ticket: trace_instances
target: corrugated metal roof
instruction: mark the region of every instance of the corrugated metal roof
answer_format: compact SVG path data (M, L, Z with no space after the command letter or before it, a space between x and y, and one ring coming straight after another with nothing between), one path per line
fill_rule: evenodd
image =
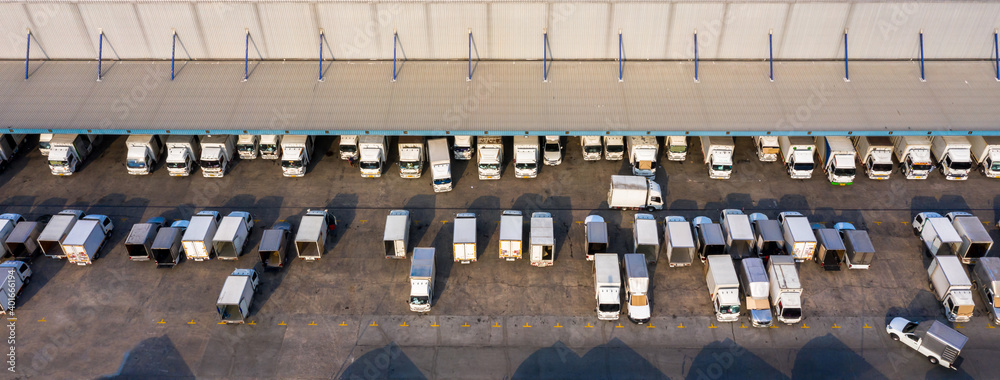
M400 133L540 134L649 133L662 135L686 132L693 134L805 134L813 132L873 134L901 133L1000 134L1000 88L990 62L927 62L928 81L919 81L919 64L908 62L851 62L851 82L843 81L843 62L776 62L776 82L769 82L767 62L702 62L699 83L694 83L692 62L625 62L625 82L619 82L617 62L552 62L548 82L543 82L541 61L475 62L473 81L466 81L467 63L459 61L412 61L401 63L397 80L392 82L392 61L326 62L324 82L318 82L317 62L251 62L249 81L243 82L243 62L179 62L177 80L169 81L170 62L104 62L105 78L97 83L97 62L32 61L32 78L23 81L23 62L0 62L0 127L27 133L54 131L74 132L141 133L241 133L245 131L331 134Z

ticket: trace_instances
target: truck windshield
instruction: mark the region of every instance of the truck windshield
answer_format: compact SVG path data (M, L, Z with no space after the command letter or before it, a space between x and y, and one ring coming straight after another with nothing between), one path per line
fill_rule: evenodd
M793 165L793 169L796 171L812 171L814 167L812 163L806 163L798 164L798 163Z
M669 147L669 152L674 153L686 153L687 149L687 145L673 145Z
M360 164L360 168L363 169L375 170L380 168L380 163L376 161L377 162L361 162Z
M929 171L932 169L932 165L930 164L915 163L911 165L911 169L914 171Z
M599 311L604 312L619 312L621 308L619 304L599 304L598 307Z
M237 147L238 151L245 152L249 152L253 150L254 146L249 144L243 144L241 145L237 145Z
M415 305L423 305L428 304L429 298L430 297L424 296L411 296L410 299L410 304Z
M178 169L182 169L187 167L187 164L184 162L169 162L166 164L168 168Z
M720 309L720 313L725 314L738 314L740 311L740 306L738 305L730 305L728 306L721 306Z
M302 161L294 160L282 160L281 163L282 168L301 168L302 166Z
M712 170L715 171L731 171L732 167L731 165L712 165Z
M128 160L127 162L127 166L128 168L141 169L146 167L146 165L144 161L136 160Z
M993 171L1000 171L1000 162L995 162L990 166L990 170Z
M465 147L455 146L454 149L455 152L463 153L468 152L472 149L469 147Z
M624 145L608 145L607 147L607 151L613 153L620 153L624 151Z
M354 145L341 145L339 149L341 153L354 153L357 151L357 147Z
M782 310L782 316L786 319L797 319L801 317L801 309L797 308L787 308Z
M872 164L871 166L871 170L875 172L891 172L892 170L892 164Z
M68 164L68 162L67 161L57 160L50 160L49 163L50 166L67 166Z
M50 149L50 142L44 141L46 142L39 142L39 144L38 144L40 149Z
M442 179L434 179L433 182L434 185L443 185L448 184L452 182L451 178L446 178Z
M418 169L422 166L420 162L400 162L400 165L401 169Z
M203 168L220 168L221 166L220 161L214 160L202 160L199 165Z
M560 148L558 144L545 144L545 148L544 148L546 152L559 152L560 150Z
M585 148L584 146L584 151L587 153L601 153L602 149L600 146L586 146Z
M480 169L485 170L497 170L499 169L499 165L497 164L480 164L479 167Z
M851 177L855 176L856 172L856 168L849 168L847 169L834 169L834 175L838 176L847 177Z
M967 170L971 169L972 165L971 161L952 161L949 156L946 160L946 165L955 170Z
M531 170L536 168L536 164L532 163L518 163L514 166L518 169L527 170Z
M273 153L277 151L277 145L265 144L264 145L260 145L260 152L265 153Z

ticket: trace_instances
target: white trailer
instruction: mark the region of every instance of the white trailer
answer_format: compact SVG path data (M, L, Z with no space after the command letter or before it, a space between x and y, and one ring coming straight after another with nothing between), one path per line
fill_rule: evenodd
M451 169L451 158L448 152L448 143L446 138L435 138L427 141L432 177L432 185L435 192L447 192L453 190L453 185Z
M367 135L359 137L360 156L359 164L362 177L369 178L377 178L381 177L387 158L387 154L388 141L387 136Z
M688 150L688 146L687 137L682 135L675 135L671 136L665 136L665 148L667 160L672 161L685 161Z
M783 161L788 173L792 179L807 179L811 178L814 167L814 153L816 150L815 144L812 138L805 136L779 136L779 144Z
M410 225L410 215L409 211L403 210L391 210L386 219L383 242L385 258L398 259L405 259L407 253Z
M624 158L625 144L623 136L603 136L603 142L605 155L605 159L610 161L621 160Z
M784 243L786 254L790 255L795 261L800 262L813 259L817 243L815 235L807 218L798 212L783 212L779 214L778 219L781 224L785 243Z
M777 161L780 150L780 148L777 136L765 135L767 136L755 136L753 137L758 159L763 162L773 162Z
M62 248L61 244L63 240L78 220L83 217L83 211L67 209L53 215L39 235L37 241L39 247L44 255L53 258L65 258L66 254Z
M297 257L302 260L313 261L320 259L325 252L325 245L329 232L336 228L337 222L336 218L326 210L307 210L306 214L301 219L299 228L295 237L295 242Z
M221 135L211 136L206 136L201 139L201 155L199 163L204 177L218 178L222 178L230 167L235 156L235 136L229 135Z
M607 252L609 242L609 238L607 224L601 216L597 215L588 215L585 219L584 223L586 239L586 261L594 261L594 254Z
M521 211L511 210L505 210L501 215L500 228L499 258L509 261L513 261L522 258L523 222L523 216Z
M426 157L425 138L422 136L401 136L397 138L397 144L399 152L399 158L400 176L403 178L421 178L425 165Z
M894 154L901 167L904 174L907 179L926 179L935 166L931 157L931 141L929 137L923 136L893 136Z
M254 295L258 289L260 279L256 269L236 269L227 278L220 293L217 303L217 310L223 323L230 324L236 323L240 324L245 323L246 318L250 315L250 310Z
M409 277L410 285L411 288L407 302L411 311L425 313L431 311L432 299L434 293L435 271L435 249L431 247L415 247L413 253Z
M625 290L627 313L628 319L634 323L639 324L643 324L649 322L651 315L651 309L648 295L650 284L650 276L648 272L644 255L640 254L624 254L623 263L625 271Z
M740 313L739 286L739 281L733 260L729 255L711 255L707 257L705 269L707 285L714 308L717 321L722 322L734 322L739 320Z
M969 136L968 138L971 144L971 154L974 161L984 176L991 178L1000 178L1000 136Z
M338 150L340 158L343 160L358 159L360 155L358 147L359 143L359 135L341 135L339 138Z
M560 136L545 136L544 152L543 155L545 165L553 166L561 164L563 159L563 155L562 153L563 147Z
M238 260L240 255L243 253L245 245L254 225L254 221L253 217L250 213L241 211L233 211L222 219L212 240L213 247L219 260Z
M540 150L539 137L535 136L515 136L513 148L514 150L514 158L515 176L518 178L536 178L538 174L539 168L538 163L540 159Z
M658 229L655 217L651 214L638 213L633 216L633 252L644 255L648 263L656 264L660 250L660 245Z
M770 283L767 276L767 272L762 259L758 258L745 258L740 261L740 266L739 275L741 287L749 313L751 323L753 327L768 327L772 325L772 317L769 299L770 289Z
M7 261L0 264L0 275L3 279L0 285L0 314L5 314L9 313L15 308L18 296L23 292L24 288L30 281L32 275L32 271L26 262L16 260Z
M282 135L261 135L260 137L259 146L260 158L263 159L277 160L281 158L281 145Z
M500 180L504 158L502 138L499 136L481 136L477 138L478 152L478 175L480 180Z
M655 181L639 176L630 176L612 175L608 198L608 204L609 208L618 209L644 209L650 212L663 209L663 199L660 186Z
M928 254L932 256L945 255L955 255L954 247L962 245L962 239L958 234L950 220L940 214L933 212L923 212L917 214L914 218L912 225L916 234L920 237Z
M600 160L603 152L602 136L581 136L580 139L582 153L584 161L593 161Z
M109 217L102 215L91 214L84 217L75 223L73 227L62 242L62 248L69 262L80 266L89 265L99 256L101 249L113 230L113 223Z
M893 168L892 157L893 147L892 140L887 136L857 136L853 138L853 143L859 159L869 179L878 180L885 180L889 179Z
M951 322L969 322L972 316L975 305L972 294L972 283L957 256L948 255L946 256L934 256L927 270L930 289L941 304L946 318Z
M471 160L471 159L475 152L475 137L468 135L459 135L454 137L453 151L454 153L454 159L459 160Z
M281 160L282 173L284 177L290 177L294 178L303 177L306 173L312 157L314 142L314 136L304 135L288 135L283 138L281 144L282 155Z
M967 180L973 165L971 153L972 146L970 140L965 136L935 136L932 140L932 152L936 159L936 161L947 180Z
M856 173L856 151L850 139L844 136L827 136L825 137L816 137L815 143L818 149L818 154L823 170L831 184L841 186L853 184Z
M651 179L655 177L657 165L658 149L659 145L655 136L628 136L627 140L629 157L633 175L646 177Z
M162 143L158 135L130 135L126 140L127 151L126 164L128 173L134 175L144 175L149 174L158 161L162 150Z
M199 212L191 218L182 239L182 244L186 257L190 260L199 261L210 260L214 254L214 248L212 241L218 228L218 225L221 220L221 214L216 211L211 211L205 210Z
M152 245L160 228L166 224L166 220L161 217L153 217L142 223L137 223L133 225L125 241L125 248L130 261L147 261L152 259Z
M749 217L740 210L736 209L725 209L721 211L720 220L721 227L726 239L726 250L734 260L738 260L746 258L752 257L755 240L755 238Z
M594 263L595 283L595 298L597 305L596 310L599 320L618 320L621 309L621 291L622 283L618 255L613 253L599 253L595 255Z
M988 253L993 245L993 241L980 219L967 212L951 212L946 215L961 239L961 243L958 244L952 243L952 250L960 259L965 264L973 264Z
M458 213L454 220L453 243L454 261L464 264L468 264L477 261L477 253L476 240L477 236L476 215L473 213Z
M166 142L167 157L166 162L167 169L170 176L187 176L191 174L197 165L200 154L200 146L198 137L193 135L172 135L167 137Z
M667 259L670 267L679 267L690 266L695 258L697 250L694 237L690 223L685 220L683 216L668 216L664 218L666 253Z
M240 159L256 159L259 153L258 146L261 137L257 135L238 135L236 145L235 147Z
M534 266L540 267L553 266L556 251L554 234L553 219L550 213L544 212L535 212L531 214L529 243L530 245L530 264Z
M792 257L783 255L770 256L768 263L768 275L770 283L769 287L771 304L774 309L774 314L779 321L788 324L799 323L802 319L802 303L801 299L802 289L795 263Z
M704 159L704 162L707 166L710 179L728 179L731 177L733 168L733 154L735 147L734 138L727 136L702 136L701 141Z

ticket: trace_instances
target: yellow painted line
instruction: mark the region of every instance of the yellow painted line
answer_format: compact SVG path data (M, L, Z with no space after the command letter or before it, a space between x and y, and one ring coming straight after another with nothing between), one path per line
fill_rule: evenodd
M584 326L584 328L592 328L595 326L592 326L588 321L587 325Z
M501 326L497 321L492 327L498 328L501 327Z
M402 327L409 327L408 323L405 320L403 323L398 326Z
M582 221L575 221L575 223L579 225L583 223Z
M38 322L47 322L44 316L42 319L38 320Z
M414 223L418 224L422 221L419 220L415 220Z
M964 328L964 326L957 324L955 324L955 328Z
M617 328L624 328L624 327L621 323L620 321L617 326L614 327Z
M316 321L310 321L312 322L307 325L311 326L315 326L318 325L314 322Z
M16 322L17 320L17 318L7 318L8 321Z
M374 321L373 321L368 325L371 327L378 327L379 325Z
M992 223L989 221L983 221L982 223L988 225Z
M835 322L832 327L834 329L839 329L842 327L838 326Z
M900 222L905 225L909 224L910 223L906 221L902 221L904 222Z
M710 326L708 328L714 329L719 327L713 324L715 323L710 323Z
M993 329L994 328L995 328L992 324L988 322L987 324L987 328Z
M254 326L256 325L255 321L252 320L249 324L248 322L248 325Z
M429 326L433 327L439 327L439 326L436 321L431 325Z
M800 327L804 329L808 329L811 328L803 323L804 324Z
M216 324L220 325L224 325L227 323L223 321L221 321Z
M879 221L874 221L873 223L877 224L875 225L879 225L883 222Z
M680 329L686 328L683 324L682 322L681 324L676 327L678 328L682 328Z
M867 328L869 329L873 327L870 326L866 324L868 323L865 323L863 327L863 328Z
M280 326L284 326L288 325L284 322L286 321L283 321L278 324Z
M361 220L362 224L365 224L367 221L368 220Z
M449 221L445 220L439 221L443 224L445 224Z
M532 326L527 323L522 327L527 328L531 328Z
M748 326L745 326L747 325L741 323L740 329L741 328L748 328Z
M459 327L470 327L470 326L466 321L464 324Z
M342 323L338 325L341 326L347 326L347 325L346 321L342 321Z
M285 219L282 219L278 220L278 222L286 222L286 220Z
M780 327L778 325L772 324L773 325L769 326L769 328L773 328L776 329Z
M196 323L193 319L190 321L186 323L190 325L195 325Z
M650 324L645 327L651 329L654 328L655 328L655 326L651 324Z
M553 327L556 328L562 328L565 326L562 326L557 322L555 326Z

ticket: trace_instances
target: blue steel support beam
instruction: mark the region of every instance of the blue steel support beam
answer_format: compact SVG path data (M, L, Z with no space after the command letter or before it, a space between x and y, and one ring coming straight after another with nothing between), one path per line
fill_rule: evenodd
M245 55L244 76L243 81L247 81L248 79L248 63L249 53L250 33L248 28L246 29L245 44Z
M397 67L396 69L397 61L397 55L398 35L396 31L396 30L394 30L394 48L393 61L393 65L392 82L396 81L397 77Z
M850 82L849 75L849 69L848 46L848 31L845 27L844 36L844 52L845 58L844 56L845 72L845 81Z
M925 74L925 66L923 40L923 32L921 28L919 35L920 58L921 81L926 81Z
M29 74L30 51L31 37L31 33L30 29L27 29L27 44L25 64L25 80L28 80Z
M694 33L694 81L697 82L699 81L698 70L698 48L697 35L697 31L695 28Z
M547 54L548 48L547 29L543 29L543 82L547 82L548 65Z
M172 30L172 40L171 63L171 81L175 79L175 52L177 36L175 30Z
M618 37L619 47L619 82L623 82L623 59L624 61L623 52L623 46L622 31L620 28L619 33L619 39Z
M319 30L319 64L318 81L323 82L323 44L325 36L323 28Z
M102 75L102 59L103 41L104 35L103 30L99 30L99 46L98 69L98 75L97 82L101 81Z
M472 32L471 28L469 28L468 33L468 68L467 81L471 81L472 71L471 59L472 49Z
M775 81L774 80L774 76L773 55L773 30L769 30L769 66L770 72L769 77L771 82Z
M994 34L994 53L996 73L996 80L1000 82L1000 44L998 44L998 31L999 30L995 29Z

